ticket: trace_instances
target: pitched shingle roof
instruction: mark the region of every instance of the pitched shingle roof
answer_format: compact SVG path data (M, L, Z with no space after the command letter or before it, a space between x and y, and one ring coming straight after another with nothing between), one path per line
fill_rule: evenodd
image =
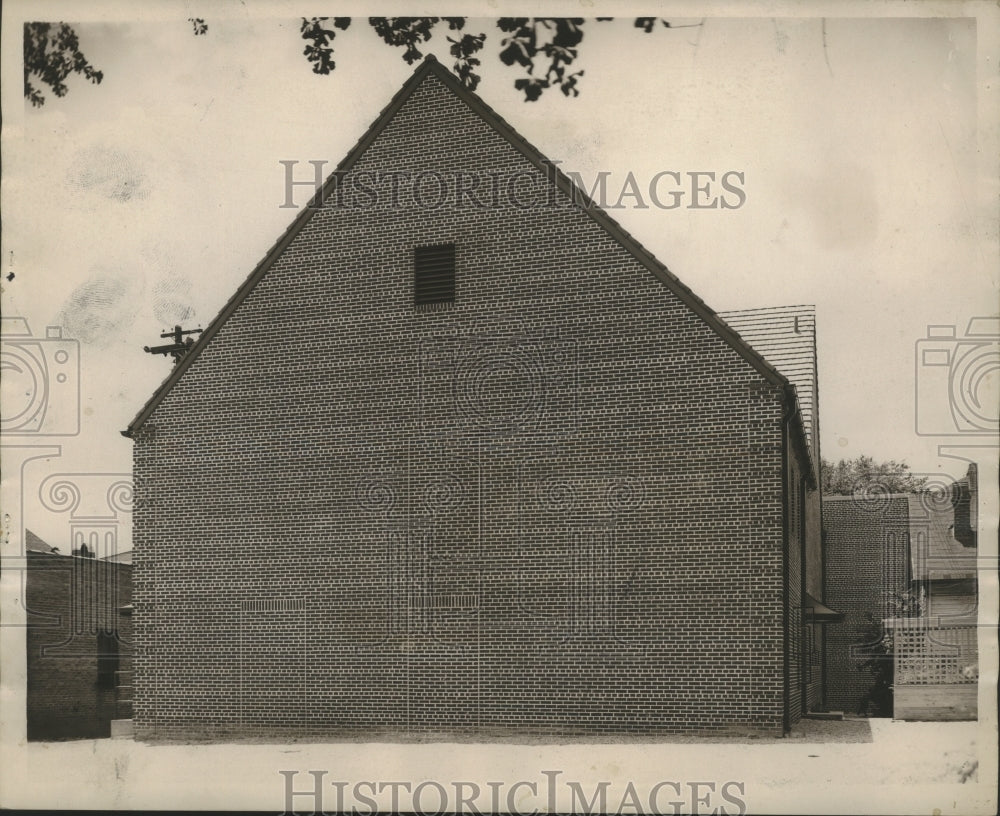
M25 550L29 552L50 553L57 551L41 539L31 531L26 529L25 532Z
M778 307L719 312L719 316L774 367L792 383L796 390L804 429L809 444L818 464L818 412L817 405L818 391L815 307L810 304Z
M976 565L977 552L975 548L964 546L955 536L955 509L951 501L929 492L908 495L910 528L910 554L913 580L924 581L971 579L976 577Z

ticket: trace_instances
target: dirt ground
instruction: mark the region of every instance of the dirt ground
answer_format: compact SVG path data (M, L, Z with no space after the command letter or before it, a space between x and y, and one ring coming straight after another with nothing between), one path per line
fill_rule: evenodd
M996 727L972 722L919 723L850 719L842 721L803 720L788 738L711 741L693 738L594 745L570 741L559 743L388 743L150 745L126 739L4 745L0 760L3 807L256 809L279 812L285 809L289 779L292 791L312 790L312 771L319 771L325 794L321 810L337 810L336 785L349 797L340 804L363 814L371 809L363 798L351 799L358 785L383 784L377 802L387 808L394 781L411 787L430 780L422 808L439 810L435 789L454 795L455 785L477 785L482 795L460 809L544 811L549 803L545 787L554 779L557 809L583 809L572 784L588 802L604 781L607 811L650 812L649 795L661 782L656 806L664 812L771 813L907 813L972 814L996 812ZM312 813L315 799L310 795L292 799L296 809ZM489 790L500 790L499 803L490 803ZM404 795L399 808L413 808ZM679 800L663 792L681 791ZM445 803L454 811L458 798Z

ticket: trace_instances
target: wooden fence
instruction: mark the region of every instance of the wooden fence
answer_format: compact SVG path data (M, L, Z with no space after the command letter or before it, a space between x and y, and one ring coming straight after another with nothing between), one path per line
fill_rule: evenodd
M977 718L978 670L977 626L975 618L927 618L886 619L886 630L892 635L894 651L894 718L900 720L973 720Z

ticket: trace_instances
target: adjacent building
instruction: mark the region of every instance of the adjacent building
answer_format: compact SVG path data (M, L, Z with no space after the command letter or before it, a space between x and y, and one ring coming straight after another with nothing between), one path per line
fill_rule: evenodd
M828 601L847 615L843 625L829 629L827 645L827 702L831 708L854 712L869 712L878 675L863 664L885 637L891 646L891 709L878 712L899 719L975 719L977 711L978 662L977 629L977 470L973 464L962 479L909 494L822 497Z
M78 555L62 555L28 530L25 537L24 603L26 610L26 670L27 739L32 740L53 740L110 737L113 721L131 718L130 672L132 647L131 628L131 566Z

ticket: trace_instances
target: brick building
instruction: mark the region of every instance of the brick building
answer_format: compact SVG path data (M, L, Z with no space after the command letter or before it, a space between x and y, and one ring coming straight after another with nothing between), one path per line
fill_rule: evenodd
M821 701L821 672L809 634L821 594L816 478L815 389L800 403L792 376L755 349L445 69L429 57L412 76L123 433L135 440L135 731L138 738L440 733L452 735L783 731ZM783 334L805 328L810 313L773 315ZM816 379L813 323L807 335Z
M843 623L827 632L827 702L831 709L854 713L868 709L867 701L876 681L872 673L859 667L873 644L879 641L883 633L880 621L893 615L892 596L910 589L909 548L909 500L907 495L891 495L868 498L834 495L823 496L823 519L825 543L827 596L829 603L846 615Z
M915 493L858 497L824 496L823 511L828 600L846 615L845 622L829 632L827 644L827 701L830 707L851 712L864 710L875 681L871 672L857 666L885 633L893 637L895 656L893 715L898 719L974 719L976 715L976 682L978 678L977 626L977 470L973 464L962 479ZM916 617L899 620L896 601L905 592L916 601Z
M790 554L790 567L797 570L798 591L799 607L792 607L788 630L791 654L801 654L801 674L798 689L792 688L790 694L801 694L806 711L827 710L829 706L825 696L825 641L827 624L842 622L843 614L823 604L825 584L822 526L822 498L819 490L800 490L793 485L790 493L792 536L798 536L798 544ZM818 395L819 391L815 307L807 305L724 311L719 315L748 343L786 377L795 388L804 434L812 463L820 463Z
M131 655L131 566L77 555L62 555L26 530L26 568L24 581L26 618L27 739L46 740L110 737L112 721L131 717L130 677Z

